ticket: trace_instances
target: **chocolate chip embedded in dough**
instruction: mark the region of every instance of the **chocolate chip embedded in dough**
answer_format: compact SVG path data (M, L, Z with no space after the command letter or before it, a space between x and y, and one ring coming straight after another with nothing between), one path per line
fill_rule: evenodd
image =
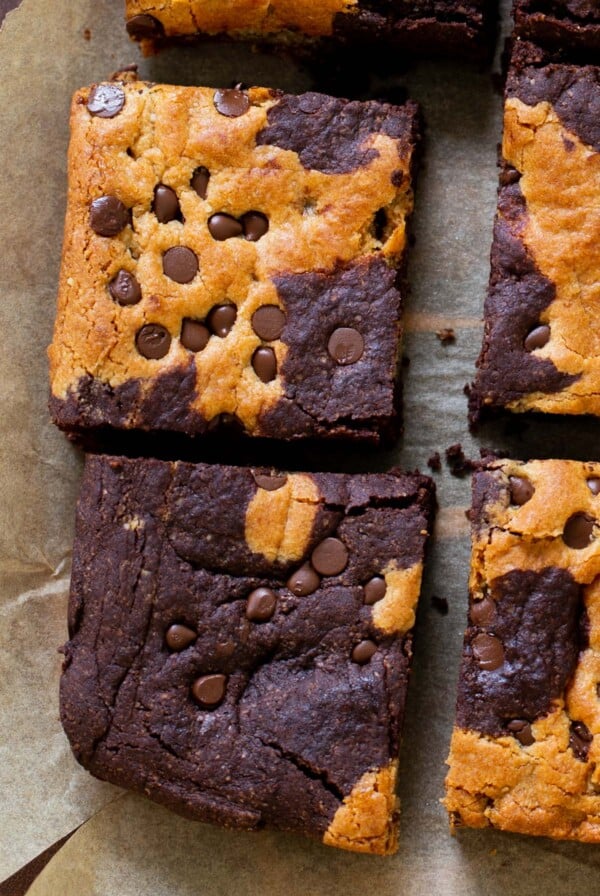
M600 492L600 478L596 477L591 477L587 479L587 483L588 487L593 495L597 496Z
M333 576L339 574L346 568L348 561L348 552L346 546L339 539L332 537L328 537L321 542L313 551L311 557L312 564L317 573L326 576Z
M294 573L290 577L287 582L287 586L292 593L297 596L307 596L313 593L319 588L321 581L319 576L312 567L310 563L307 562Z
M377 645L371 640L367 639L356 644L352 651L351 658L352 656L352 661L360 665L363 665L369 662L377 650Z
M130 223L131 217L130 212L120 199L111 195L105 195L93 201L90 206L89 223L94 232L103 237L113 237L117 235Z
M191 318L183 318L180 340L183 346L187 349L195 353L203 350L206 346L210 338L210 332L204 324Z
M340 365L344 366L356 363L364 355L364 341L362 335L355 328L341 327L333 331L328 342L328 351L332 358Z
M216 91L214 95L214 103L215 107L219 113L227 117L239 117L246 113L250 107L250 101L246 92L234 87L233 89L221 89Z
M113 279L109 282L108 289L111 297L122 306L128 306L137 304L142 299L142 291L139 283L134 275L122 268Z
M200 677L194 683L192 687L192 692L195 699L201 707L209 709L216 708L223 700L225 696L227 683L227 676L220 674L213 674Z
M237 317L237 310L236 305L228 304L214 306L211 310L207 318L207 324L210 331L215 335L221 338L226 337L232 329Z
M254 479L257 486L267 491L276 491L283 487L287 483L288 475L271 475L271 476L253 473Z
M126 97L124 90L119 84L100 84L91 89L87 103L88 112L95 117L111 119L120 113L125 105Z
M595 520L584 513L580 512L572 515L566 523L563 532L563 540L567 546L573 549L583 549L588 546L592 538Z
M471 644L474 656L482 670L492 671L502 666L504 662L504 649L502 643L496 636L485 633L481 633L476 635Z
M130 37L137 40L153 39L164 36L164 29L162 23L152 16L147 14L139 14L128 20L126 24L126 29Z
M253 330L259 337L265 341L275 341L281 336L286 320L285 314L278 306L272 305L266 305L257 309L252 316L251 322Z
M507 728L520 743L524 746L530 746L535 742L530 723L525 720L514 720L508 723Z
M266 384L274 380L277 375L277 360L273 349L269 347L259 347L254 353L252 359L252 366L256 374L261 381Z
M197 640L197 633L187 626L180 624L172 624L167 632L165 638L167 645L172 652L181 652Z
M256 242L268 232L269 228L269 220L263 213L251 211L243 215L241 219L241 223L245 239L248 241Z
M496 603L491 597L486 596L480 600L473 601L470 607L469 613L472 624L478 626L485 626L490 624L494 619L496 612Z
M246 616L250 621L257 622L265 622L271 619L275 611L277 603L277 595L270 589L266 587L261 587L254 590L248 597L246 608Z
M540 325L531 330L525 339L524 346L527 351L531 352L544 347L548 342L550 338L550 327L547 325Z
M210 177L210 173L206 167L200 165L194 172L191 179L190 184L200 198L205 199L207 195L208 184Z
M521 506L528 502L535 492L535 488L529 480L523 477L517 476L510 476L509 479L511 504Z
M190 283L195 277L199 269L199 263L196 255L190 248L183 246L176 246L167 250L163 256L163 271L165 275L175 282L182 284Z
M152 208L160 224L165 224L175 220L181 220L182 218L179 201L175 190L163 184L159 184L155 189L154 194L154 199Z
M572 750L576 758L582 761L586 761L588 756L589 748L593 740L593 736L585 724L580 721L573 721L570 726L569 746Z
M136 345L139 352L142 356L148 359L158 360L166 356L169 350L171 342L171 337L169 333L163 326L156 324L149 324L142 327L138 332L136 338Z
M218 241L223 241L243 235L243 225L234 217L225 213L216 213L209 218L207 225L212 238Z
M379 576L375 576L368 581L364 586L364 603L367 605L372 605L383 599L385 597L387 586L384 578Z

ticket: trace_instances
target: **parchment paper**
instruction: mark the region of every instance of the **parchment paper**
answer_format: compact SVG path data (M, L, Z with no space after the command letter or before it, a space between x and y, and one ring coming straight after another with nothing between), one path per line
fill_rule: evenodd
M64 210L68 105L75 88L101 79L140 56L123 32L121 0L26 0L6 17L0 36L0 311L2 315L0 485L2 492L0 538L0 882L67 833L86 822L56 855L30 892L34 896L158 896L244 894L339 896L357 893L453 896L595 892L599 878L600 852L592 847L469 830L452 839L440 804L466 610L469 543L464 511L469 501L469 482L437 473L441 508L417 626L416 655L402 755L401 795L403 806L400 855L387 861L341 853L291 836L234 834L185 821L151 804L94 780L74 762L58 720L59 645L66 639L66 606L74 509L82 458L48 422L46 348L51 336ZM426 162L420 176L410 272L412 291L407 317L406 432L399 449L378 455L344 454L339 466L426 468L427 457L459 440L472 457L480 444L510 450L514 456L565 456L599 459L595 423L554 421L507 430L503 423L487 429L476 442L467 434L464 384L472 378L481 332L479 321L486 284L496 186L496 145L501 136L500 102L489 75L452 63L427 63L399 79L423 105L428 127ZM170 52L140 64L141 75L156 81L224 85L236 80L300 91L310 86L309 77L287 61L237 46ZM456 328L456 344L443 347L434 332L448 326ZM432 593L449 599L449 616L441 616L431 605Z

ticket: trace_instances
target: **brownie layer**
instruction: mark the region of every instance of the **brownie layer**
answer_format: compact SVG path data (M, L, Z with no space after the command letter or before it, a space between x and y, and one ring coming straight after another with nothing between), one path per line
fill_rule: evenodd
M566 51L600 53L600 6L596 0L515 0L513 11L515 22L515 33L521 38L534 41L542 45Z

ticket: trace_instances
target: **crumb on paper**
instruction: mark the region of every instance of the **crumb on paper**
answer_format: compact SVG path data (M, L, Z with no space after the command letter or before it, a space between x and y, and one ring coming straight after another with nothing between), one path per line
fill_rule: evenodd
M436 595L432 595L431 600L432 606L443 616L447 615L449 611L449 607L447 599L444 597L440 597Z
M433 472L437 472L441 471L442 466L440 452L436 451L429 457L427 461L427 465Z
M447 346L445 345L453 344L456 340L456 335L454 329L449 327L446 327L436 331L436 335L442 345Z
M451 475L461 478L476 469L478 465L477 462L467 458L460 443L456 443L445 450L447 464L450 469Z

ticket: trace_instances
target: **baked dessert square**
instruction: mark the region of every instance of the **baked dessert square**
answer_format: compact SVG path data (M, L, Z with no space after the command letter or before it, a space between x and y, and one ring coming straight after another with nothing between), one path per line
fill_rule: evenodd
M495 460L474 474L469 619L465 637L458 693L456 723L451 742L446 803L453 825L488 826L519 833L600 843L600 464L556 460L530 461Z
M515 0L513 11L515 23L515 32L519 37L536 42L544 46L580 51L590 51L600 54L600 5L597 0Z
M491 52L497 9L495 0L468 0L464 4L453 0L422 0L417 4L401 0L261 0L178 0L160 3L155 0L126 0L126 27L131 37L140 42L145 53L151 53L174 40L220 39L228 38L277 43L289 49L332 48L355 43L377 45L380 51L386 47L404 50L414 54L459 54L482 59Z
M292 96L261 88L218 90L142 83L125 78L78 91L72 105L68 204L56 324L51 352L51 412L57 425L75 435L108 427L119 430L175 431L194 437L228 422L247 434L286 439L309 436L358 438L374 441L399 429L402 288L407 220L413 208L412 176L418 132L418 106L346 101L314 93Z
M396 473L363 475L276 473L266 470L89 456L86 463L78 509L69 612L69 631L61 689L61 718L77 759L96 776L141 793L191 818L249 831L267 827L311 835L330 845L365 853L388 854L396 850L398 806L396 794L399 742L411 656L412 631L420 587L425 544L432 521L435 488L428 477Z
M479 420L486 410L503 407L515 412L534 411L556 414L600 414L600 336L595 322L600 298L600 66L553 63L543 51L526 42L516 42L508 77L505 100L502 169L491 259L491 279L485 307L485 329L478 373L471 397L471 419Z

